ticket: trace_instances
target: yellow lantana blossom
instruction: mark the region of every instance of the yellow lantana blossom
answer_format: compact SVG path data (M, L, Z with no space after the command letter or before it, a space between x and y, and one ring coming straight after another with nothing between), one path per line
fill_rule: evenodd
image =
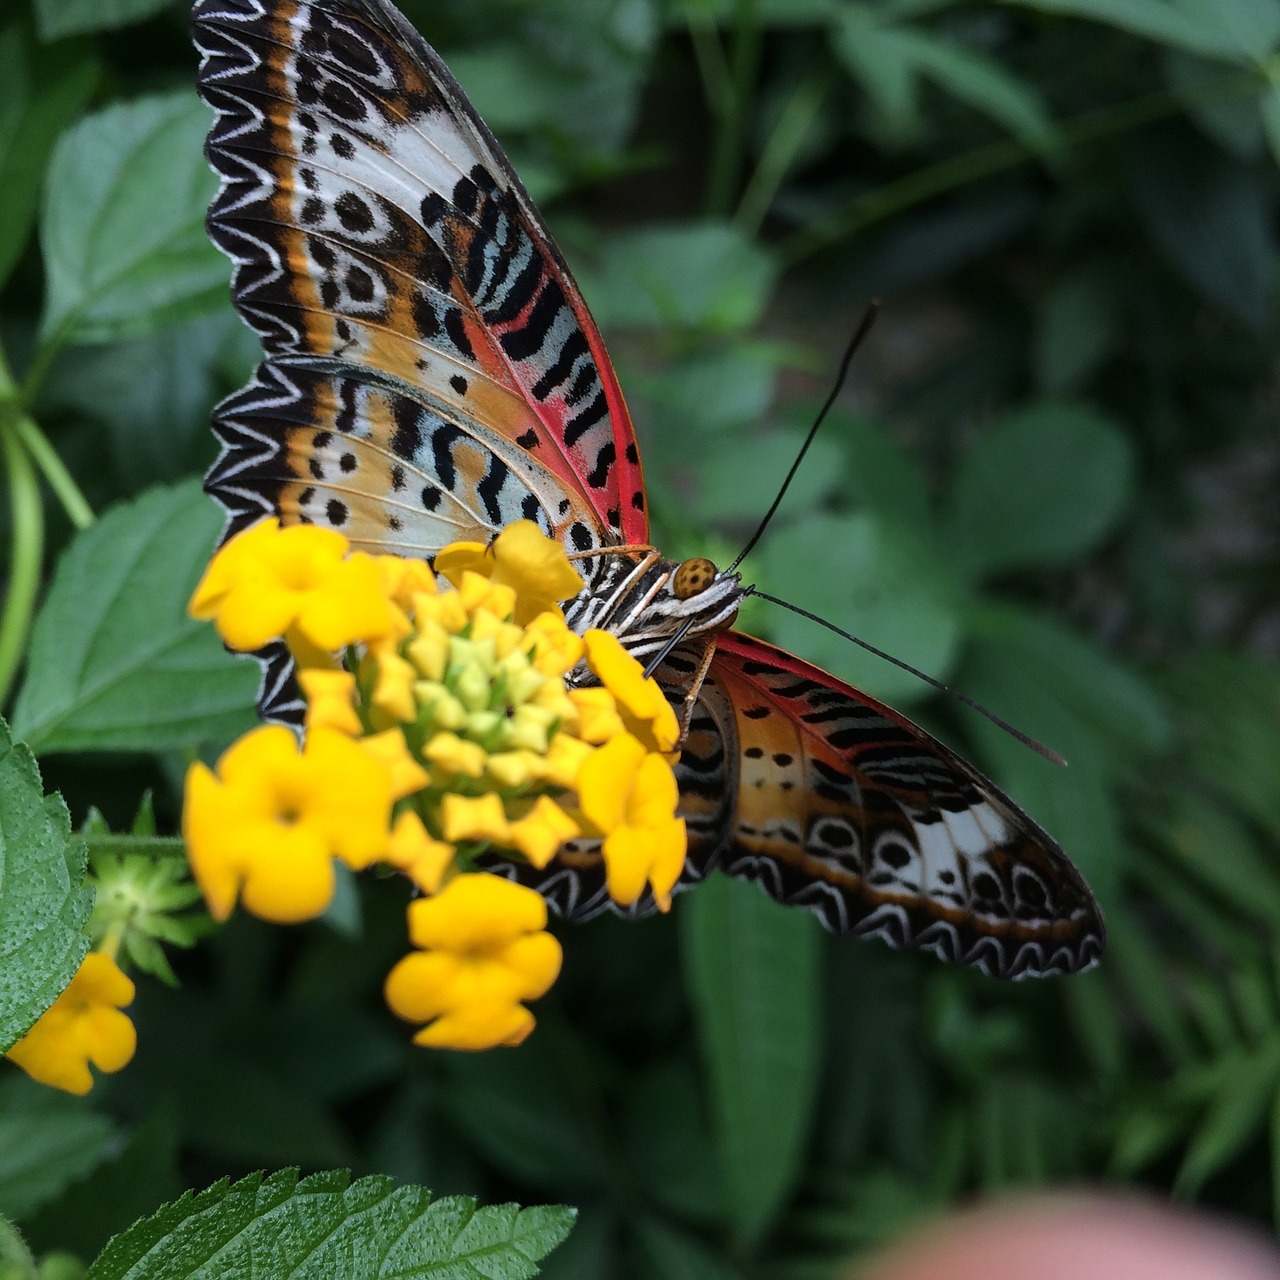
M546 537L533 521L521 520L510 525L489 545L476 542L458 542L441 551L435 561L437 571L456 586L460 586L463 573L468 571L516 589L519 594L515 610L515 621L522 626L581 591L584 583L559 544Z
M543 995L555 980L561 965L561 947L546 930L546 903L535 891L484 873L457 876L434 897L413 902L409 908L410 937L419 950L399 961L386 979L385 996L394 1013L408 1021L428 1024L413 1037L419 1045L475 1050L520 1043L534 1027L534 1018L521 1002Z
M678 739L679 730L675 713L656 681L644 675L642 667L613 634L594 628L585 634L584 643L588 664L614 699L621 719L627 730L649 749L665 754L673 752Z
M134 1000L135 986L110 956L102 952L87 953L72 981L21 1040L8 1050L6 1055L37 1082L79 1095L87 1094L94 1083L89 1064L108 1074L119 1071L134 1057L137 1036L132 1021L120 1010Z
M646 751L644 744L624 733L598 749L582 767L578 782L581 812L603 837L602 848L610 896L625 906L636 901L648 883L661 910L669 910L670 894L683 868L686 849L685 820L674 817L679 790L669 765L661 755Z
M236 536L216 555L192 596L189 608L193 617L214 620L222 638L233 650L254 651L273 639L295 632L306 645L333 653L356 641L387 634L395 621L374 558L362 553L348 554L348 541L335 531L302 525L281 529L276 518L265 520Z
M220 759L216 774L200 763L188 772L184 810L184 830L192 869L216 920L228 917L239 895L252 913L280 924L314 918L328 906L334 890L333 858L339 858L354 870L366 868L386 851L393 794L389 770L353 739L329 729L312 730L300 751L293 733L279 725L256 729L235 743Z

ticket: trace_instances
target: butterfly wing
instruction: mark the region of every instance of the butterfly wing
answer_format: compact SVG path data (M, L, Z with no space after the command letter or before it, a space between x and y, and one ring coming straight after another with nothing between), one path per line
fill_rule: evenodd
M537 510L545 527L575 548L648 539L643 480L633 429L604 346L565 264L497 143L433 51L386 0L198 0L192 32L202 57L198 88L217 116L205 150L224 183L208 214L210 235L234 261L233 299L262 338L268 359L250 386L219 408L214 425L225 447L207 485L229 508L234 530L268 514L340 528L356 545L423 556L458 536L477 536Z
M717 726L724 755L737 761L733 810L716 859L726 873L756 880L780 902L808 907L834 932L881 937L892 946L924 948L953 963L973 965L994 976L1013 978L1079 971L1097 962L1106 937L1101 913L1083 879L1053 839L975 768L900 714L811 665L752 637L733 632L720 637L701 705ZM698 758L681 760L681 793L702 794L721 772L716 753L704 780Z

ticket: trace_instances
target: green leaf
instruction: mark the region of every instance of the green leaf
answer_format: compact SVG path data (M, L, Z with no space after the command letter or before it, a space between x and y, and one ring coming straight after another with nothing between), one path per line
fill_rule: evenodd
M626 371L625 383L632 398L638 394L654 406L653 430L665 432L673 446L688 444L690 432L705 433L723 432L759 421L773 400L777 373L775 348L757 344L740 343L727 350L694 353L657 371L640 368Z
M954 586L940 569L934 551L922 544L913 531L868 512L848 517L813 516L771 532L761 552L762 579L774 593L854 631L862 639L932 675L944 678L957 657L961 633ZM769 631L775 641L879 697L900 700L920 697L928 691L917 678L798 616L775 609L769 616Z
M88 117L61 138L52 159L46 189L41 231L49 289L41 335L66 341L99 342L141 335L225 300L229 268L207 239L203 219L217 184L203 157L203 141L209 125L208 112L191 91L116 104Z
M1187 114L1207 136L1225 150L1246 161L1257 159L1264 147L1264 129L1261 114L1261 86L1258 94L1224 94L1220 86L1223 72L1222 63L1175 50L1167 50L1163 59L1168 80Z
M37 410L72 414L102 427L110 445L117 475L131 494L158 483L172 483L206 469L213 459L215 442L209 429L209 407L217 398L244 383L261 352L256 336L228 306L215 313L138 339L69 352L54 366Z
M324 1172L299 1181L296 1169L266 1176L255 1173L230 1186L225 1180L198 1194L189 1193L116 1237L89 1268L88 1280L119 1280L145 1274L149 1280L184 1280L196 1273L216 1274L224 1280L287 1274L295 1280L339 1276L353 1280L389 1275L433 1275L455 1280L520 1280L537 1275L537 1262L565 1238L572 1226L574 1210L550 1206L522 1209L510 1204L477 1209L471 1198L449 1197L432 1202L431 1193L419 1187L395 1187L390 1178L373 1176L350 1182L346 1171Z
M1200 54L1235 61L1242 60L1245 47L1238 33L1228 24L1215 18L1207 6L1175 6L1162 0L1004 0L1008 3L1056 15L1089 18L1162 44Z
M1070 402L1045 400L1013 412L986 429L962 454L947 505L942 545L949 559L964 573L975 578L1026 566L1065 564L1097 547L1117 525L1129 502L1134 472L1131 448L1119 428L1089 408Z
M776 495L781 481L794 461L803 442L803 434L790 431L773 431L766 433L723 435L699 449L697 509L702 520L709 522L728 520L755 522L761 518ZM816 437L786 497L787 508L800 511L813 508L842 488L842 461L838 445L830 438ZM749 450L753 465L745 470L741 465L744 449Z
M1174 1183L1175 1193L1194 1195L1209 1177L1222 1169L1242 1151L1245 1146L1260 1136L1263 1120L1280 1086L1280 1036L1274 1036L1255 1050L1239 1056L1224 1073L1220 1092L1194 1133Z
M25 245L35 217L46 167L58 134L77 116L89 99L100 71L91 51L81 44L50 48L38 45L25 23L12 22L0 30L0 116L0 190L5 193L0 205L0 286L4 283Z
M1120 335L1120 320L1114 272L1106 267L1097 267L1071 274L1060 280L1044 299L1033 339L1033 359L1037 382L1042 391L1054 395L1081 388L1113 352Z
M107 1157L116 1141L115 1127L109 1119L92 1111L86 1101L38 1084L23 1075L13 1073L0 1080L0 1214L12 1218L25 1218Z
M584 290L591 299L596 320L603 326L701 329L716 332L731 332L748 328L761 317L771 295L778 265L762 247L726 223L705 222L645 228L611 240L604 250L594 279L584 273Z
M713 876L681 907L682 952L686 981L696 1014L698 1038L710 1086L713 1118L735 1235L744 1248L753 1247L770 1225L799 1176L815 1098L821 1038L819 979L820 938L815 921L805 912L790 910L770 900L753 884Z
M1274 162L1280 165L1280 84L1268 82L1260 91L1259 106L1260 116L1268 147Z
M657 1218L646 1216L635 1222L636 1252L635 1274L642 1280L738 1280L743 1274L696 1236Z
M881 33L882 38L893 37L901 53L917 71L933 80L942 90L986 116L1036 152L1051 152L1061 144L1058 131L1040 95L1034 88L1013 75L995 60L921 30L901 28Z
M515 1050L503 1054L467 1055L450 1059L447 1113L494 1165L521 1181L559 1195L581 1195L604 1184L609 1178L609 1153L599 1120L604 1107L584 1042L559 1021L542 1015L536 1034Z
M1280 840L1280 792L1275 785L1280 773L1280 676L1273 664L1247 655L1228 652L1195 653L1172 667L1166 681L1170 695L1177 698L1182 709L1184 747L1198 769L1266 831Z
M1133 199L1149 233L1172 265L1206 298L1257 331L1263 329L1272 314L1275 293L1272 275L1278 246L1272 226L1272 196L1267 178L1259 171L1188 133L1170 131L1145 135L1142 144L1131 147L1128 171Z
M877 514L882 520L916 531L922 540L927 540L933 531L933 513L928 480L915 456L902 447L886 427L866 419L849 418L833 413L824 427L840 444L848 459L845 475L848 492L859 506Z
M35 0L35 10L42 40L52 41L72 34L112 29L138 22L157 14L170 7L171 0Z
M69 984L89 947L84 931L93 905L93 893L82 886L86 863L84 842L72 839L66 806L58 795L45 797L36 763L26 744L11 741L8 726L0 719L0 1051L6 1050L22 1037Z
M174 488L153 490L135 502L117 507L74 540L59 562L51 588L33 630L28 672L15 708L14 721L36 750L165 750L227 740L253 725L254 664L226 654L212 626L187 618L184 608L216 540L222 518L193 481Z

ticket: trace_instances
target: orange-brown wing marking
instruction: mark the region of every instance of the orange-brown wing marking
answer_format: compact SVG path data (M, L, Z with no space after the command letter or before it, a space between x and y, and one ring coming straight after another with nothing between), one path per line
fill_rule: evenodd
M880 936L894 946L928 948L953 963L973 964L998 977L1018 977L1080 970L1096 963L1105 939L1101 914L1082 878L1056 843L989 780L903 716L790 654L737 632L720 637L703 701L723 721L730 710L738 760L734 808L718 863L727 873L756 879L779 901L809 907L836 932ZM682 760L682 795L690 783Z

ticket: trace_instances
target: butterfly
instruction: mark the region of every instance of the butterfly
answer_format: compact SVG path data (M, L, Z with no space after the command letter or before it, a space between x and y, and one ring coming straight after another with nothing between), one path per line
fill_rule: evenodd
M718 870L757 881L778 901L811 909L833 932L882 938L1005 978L1063 973L1093 966L1105 942L1102 916L1084 880L1052 838L974 767L898 713L801 659L731 628L746 587L705 560L668 561L650 546L644 481L634 427L603 342L563 258L499 145L436 53L388 0L198 0L192 14L201 94L216 116L205 151L222 182L207 219L211 238L233 260L233 303L262 339L265 357L247 386L215 408L214 428L222 447L205 485L227 510L227 537L267 516L339 529L359 549L428 559L451 540L487 540L515 519L530 518L575 556L587 586L565 611L575 630L605 626L642 660L666 653L654 672L669 699L685 713L686 736L676 770L690 842L682 888ZM494 868L535 886L564 917L585 918L610 906L598 847L571 844L543 871L497 863ZM263 714L288 720L300 713L287 652L264 651Z

